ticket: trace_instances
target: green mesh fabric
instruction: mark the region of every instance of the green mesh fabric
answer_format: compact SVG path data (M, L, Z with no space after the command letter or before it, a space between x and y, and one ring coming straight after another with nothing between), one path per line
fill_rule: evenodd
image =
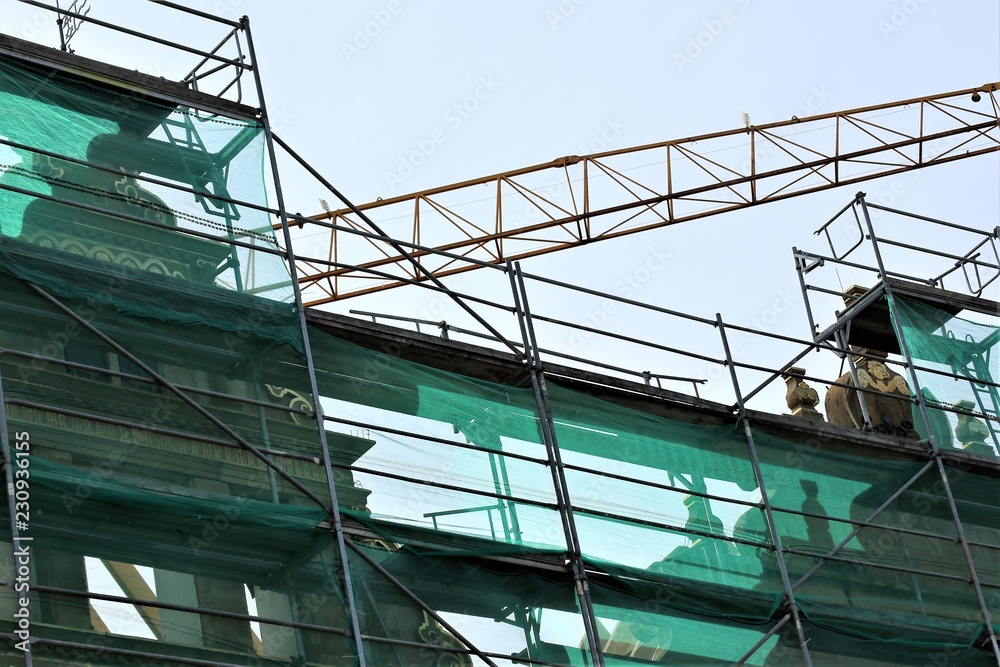
M550 383L551 405L567 477L584 560L595 576L635 599L664 610L668 630L677 615L691 614L758 625L774 618L784 591L777 559L759 502L743 433L727 425L685 423L608 402ZM372 448L357 462L369 472L356 473L370 491L371 525L390 541L419 546L429 554L477 555L558 550L562 543L555 515L540 525L523 519L527 500L543 500L552 484L544 467L529 390L471 379L402 360L398 349L375 352L313 331L312 335L327 413L371 424ZM800 606L815 626L866 641L922 645L942 650L971 646L982 631L982 615L940 479L926 472L808 579L798 582L862 521L921 470L924 462L884 451L866 457L841 451L832 435L798 443L757 431L754 438L790 574ZM968 528L989 545L997 544L987 511L963 504ZM406 429L454 440L425 449L404 437L379 431L379 427ZM426 490L426 480L482 492L478 498L450 489ZM533 459L509 459L506 478L487 459L503 460L514 453ZM996 549L981 547L983 568L994 568ZM500 516L518 520L520 532L502 529ZM996 508L996 494L983 489L983 504ZM708 499L702 493L746 501ZM473 451L456 446L464 441L476 446ZM643 616L643 626L657 623Z
M142 371L17 279L0 275L0 348L39 356L31 358L6 353L0 359L10 437L31 436L31 522L34 584L68 590L32 595L35 637L97 646L89 664L113 664L119 659L99 648L145 652L238 665L281 664L305 655L311 664L350 664L354 645L343 635L346 624L332 534L320 525L327 513L165 388L141 381ZM64 303L173 383L210 390L220 395L187 394L251 443L268 451L286 472L321 498L329 495L314 418L278 408L309 409L308 381L292 321L275 328L289 344L256 335L251 328L218 328L135 315L128 303L142 287L137 283L90 300L63 299ZM256 623L201 612L159 609L159 624L143 621L130 603L106 602L99 612L110 633L94 644L96 626L86 599L72 592L124 595L101 577L103 562L144 569L158 601L229 613L259 615L272 621ZM335 480L345 504L364 506L365 491L341 470ZM331 445L340 457L367 445L363 439L331 433ZM219 290L219 303L270 303L261 298ZM36 664L64 664L55 648L40 643ZM336 631L294 630L277 622L294 620ZM87 370L63 366L59 359L88 365ZM5 501L2 524L9 536ZM10 544L0 548L8 558Z
M483 651L571 665L591 665L584 638L584 631L572 580L567 574L534 572L518 566L466 557L438 556L398 549L386 544L368 544L361 547L365 554L467 636L476 638L476 647ZM387 579L365 560L352 553L351 568L358 600L363 635L426 643L441 647L460 647L422 608L389 583ZM443 654L430 648L411 650L370 641L364 647L371 664L387 667L445 664L451 665L484 664L479 660L438 662ZM535 625L536 636L529 639L523 629ZM499 658L498 665L518 664Z
M338 496L346 513L384 537L368 553L489 649L574 665L586 663L581 619L571 583L484 559L489 556L558 556L566 549L529 389L471 379L358 346L311 330L324 406L330 417L362 421L367 427L327 423ZM8 399L38 402L43 406L7 405L11 429L32 432L39 475L34 497L45 518L36 528L59 564L97 558L214 580L233 597L233 578L266 601L288 596L275 582L292 562L309 585L324 585L317 568L336 569L329 531L315 526L323 511L240 449L223 445L223 433L168 395L116 378L4 355L1 369ZM698 648L692 636L732 636L727 646L703 646L704 658L721 663L740 658L777 619L783 591L775 553L760 508L743 434L728 425L679 422L552 385L550 396L587 569L595 583L598 618L613 664L684 659ZM848 637L871 665L892 664L883 645L901 645L903 654L974 656L983 623L940 480L926 472L838 554L853 562L831 561L795 590L798 601L815 636ZM326 485L314 421L275 409L281 405L309 406L307 377L298 351L268 338L135 316L112 301L100 308L67 299L68 304L173 381L272 404L253 407L215 395L196 398L255 445L286 453L273 458L320 497ZM793 582L819 562L820 557L918 471L923 463L887 453L865 457L838 452L834 440L795 442L756 432L755 441ZM3 277L2 347L122 369L122 360L19 281ZM445 636L368 565L351 559L359 598L382 617L363 616L370 636L420 643ZM997 575L996 495L989 479L964 472L953 480L957 502L992 609ZM516 598L547 620L539 637L517 644L495 621ZM49 593L39 606L62 610L49 637L66 637L69 628L86 627L78 600ZM771 638L747 664L794 664L795 647L782 654L781 636ZM365 646L377 664L422 664L398 646L373 642ZM320 632L315 651L350 649L341 635ZM47 585L88 590L89 583L52 572ZM134 648L151 639L115 635L115 645ZM162 430L149 432L109 420L148 424ZM830 640L825 664L835 664L836 642ZM388 429L413 431L439 440L404 435ZM926 573L911 575L893 570L902 566ZM177 617L178 629L193 623Z
M370 530L344 563L326 513L308 494L330 500L298 314L287 301L288 276L279 257L232 248L231 239L276 248L265 216L134 180L137 173L263 204L260 128L226 119L194 115L104 86L6 61L0 71L0 136L35 149L0 149L0 371L10 434L30 433L34 593L31 598L36 665L122 664L114 650L163 655L155 664L354 666L358 660L346 609L345 566L349 566L369 665L476 665L455 636L392 582L399 581L504 667L540 660L560 665L591 665L577 585L567 569L564 528L532 388L479 380L408 361L392 341L377 350L348 343L318 328L309 331L337 499L345 518ZM923 474L851 539L850 532L919 471L924 462L882 449L861 454L830 435L797 442L755 430L754 441L783 553L771 539L746 436L727 414L669 418L636 396L621 405L552 381L548 396L596 617L598 638L609 664L804 664L792 624L767 636L784 613L783 560L800 606L814 666L967 665L990 663L982 647L984 622L947 495L935 468ZM987 609L1000 619L996 480L967 471L947 471ZM945 322L961 345L929 361L978 369L996 330L923 315L912 326L917 349L939 349L936 328ZM149 382L137 365L29 287L40 286L176 386L304 488L297 488L167 388ZM7 503L0 511L0 580L15 576ZM16 602L9 587L0 587L0 633L10 632ZM37 149L114 167L110 178ZM86 598L88 594L160 601L172 609ZM0 641L0 664L17 664L17 652ZM94 647L72 652L45 643L46 639ZM174 227L204 230L212 239L184 237ZM941 405L955 397L927 383ZM72 208L70 202L95 204L101 211ZM846 539L835 559L822 558Z
M372 437L377 443L355 464L366 488L378 487L368 502L374 520L486 538L508 545L521 545L546 551L565 548L557 513L553 510L554 496L531 389L481 381L415 364L390 353L362 348L314 330L309 333L327 415L372 424L373 434L381 427L424 433L446 441L430 442L384 432ZM743 438L729 426L691 425L618 406L554 385L549 390L563 462L581 468L567 472L572 497L579 509L581 538L588 556L645 568L688 540L684 528L711 533L719 516L711 518L685 502L685 488L708 492L703 478L713 476L713 488L751 493L755 486ZM713 510L731 524L747 507L721 502ZM590 474L593 469L615 472L626 479L616 480ZM674 488L670 490L635 483L635 479ZM636 539L648 541L647 549L636 548ZM660 524L661 530L643 524L643 520ZM440 486L428 489L427 480Z
M617 580L608 581L592 575L590 585L607 664L617 666L640 664L733 664L748 653L764 636L774 623L743 621L703 609L699 612L685 612L677 602L679 597L693 595L699 592L670 586L648 585L646 590L638 586L621 586ZM778 636L765 641L761 649L749 657L745 664L760 666L778 642ZM794 660L798 651L788 651L784 665L804 664Z
M279 527L247 533L247 525L237 517L208 545L194 551L177 536L173 544L163 544L163 531L154 531L152 523L141 534L125 519L122 506L111 504L91 529L120 537L97 544L77 529L78 543L70 539L60 541L55 534L64 523L55 517L35 519L39 531L33 544L35 580L30 598L33 664L45 665L117 665L126 659L114 651L138 652L165 657L151 660L150 664L191 664L191 659L231 665L288 665L304 658L311 665L353 665L354 645L345 634L349 625L337 573L339 561L331 538ZM196 610L141 606L113 600L90 601L74 593L89 592L122 597L121 587L140 598L168 605L190 605L197 594ZM135 553L136 541L149 537L163 549L153 563ZM0 589L0 607L6 609L0 627L9 632L10 589ZM22 665L19 652L4 644L1 664ZM149 589L141 596L125 578L140 571ZM9 536L0 536L1 561L10 557ZM74 642L88 648L70 650L51 645L45 641ZM221 525L215 512L203 518L201 526ZM107 571L117 572L119 586L107 580ZM258 547L263 540L271 546L266 557ZM231 615L256 616L266 620L254 622ZM139 514L131 519L156 520L156 516ZM291 627L290 622L309 624L309 629ZM170 525L187 528L170 515ZM58 587L61 591L41 590L41 586ZM223 612L229 617L206 612Z
M935 467L923 473L901 494L844 545L833 560L824 562L819 558L851 535L857 527L849 521L865 521L899 489L921 471L923 463L883 453L877 459L837 452L831 441L820 438L805 446L763 436L755 437L765 480L770 490L781 545L794 551L786 556L786 564L800 608L818 625L858 637L942 646L971 644L981 630L982 616L948 502ZM983 529L990 524L986 516L978 512L968 517L970 531L982 522ZM818 569L807 581L798 580L818 565Z
M230 244L232 240L263 249L277 249L266 214L220 201L213 194L265 205L261 127L150 102L142 95L5 59L0 64L0 138L24 146L0 148L0 364L10 439L31 437L30 525L20 532L33 538L31 610L35 665L118 664L124 651L166 656L159 664L177 663L350 665L357 651L348 637L339 559L326 510L170 390L153 382L127 355L90 332L32 287L36 285L138 358L276 464L299 485L321 499L329 497L299 325L283 257ZM364 509L366 494L347 470L338 470L333 481L345 506ZM334 460L353 461L371 443L348 434L329 434ZM3 498L0 571L6 581L14 574L7 500ZM10 633L16 600L9 587L0 589L0 632ZM144 607L116 600L89 600L85 595L124 596L192 609ZM209 193L196 195L135 179L139 173ZM18 652L4 642L2 664L17 664ZM93 649L59 649L46 641L73 642ZM110 167L110 173L72 160ZM182 234L177 229L199 231L203 237Z
M807 621L803 625L809 640L807 645L813 667L842 667L846 665L853 667L925 667L940 665L963 667L976 667L994 664L996 659L969 645L931 646L912 646L891 642L875 641L844 634ZM773 667L798 666L806 664L802 659L798 640L788 623L745 663Z
M241 496L135 478L55 463L35 456L30 469L34 500L32 509L38 521L31 521L30 535L48 548L148 566L170 569L181 564L185 558L196 558L198 573L226 577L236 569L245 581L261 581L282 567L282 563L310 545L312 531L327 517L320 507L275 503ZM280 548L262 552L253 545L281 535ZM170 532L161 530L166 522L173 528Z
M1000 524L996 520L996 508L1000 501L995 478L959 469L949 469L949 478L966 538L970 544L970 551L977 576L982 584L984 597L994 628L1000 629L1000 551L995 546L1000 543Z
M176 289L178 280L217 285L286 302L292 299L288 270L282 257L253 249L278 249L267 213L223 202L210 194L266 206L263 172L263 138L260 126L147 101L141 94L96 84L71 75L38 68L5 57L0 63L0 138L22 146L0 145L0 206L5 212L0 234L46 248L172 277ZM171 234L172 226L208 234L211 239ZM208 193L196 196L168 186L174 184ZM162 180L165 185L136 180L141 173ZM109 168L110 172L60 158L66 157ZM161 226L142 225L123 216L147 220ZM250 248L226 244L232 240L250 244Z
M995 316L985 323L955 316L948 311L911 299L891 297L890 306L902 329L897 335L901 335L917 365L947 374L943 375L926 370L916 370L917 378L930 412L931 429L939 446L945 448L955 447L980 455L997 456L1000 451L1000 387L995 386L1000 380L1000 353L995 353L1000 345L1000 329ZM941 408L958 409L970 414L958 414ZM916 417L915 424L922 424L923 420Z
M294 305L252 295L184 281L126 265L116 264L68 253L55 259L50 250L18 239L0 236L0 274L37 284L55 295L86 305L88 310L99 309L140 316L146 320L195 326L204 325L219 332L218 336L226 347L236 346L252 332L254 338L262 338L302 350L302 338Z

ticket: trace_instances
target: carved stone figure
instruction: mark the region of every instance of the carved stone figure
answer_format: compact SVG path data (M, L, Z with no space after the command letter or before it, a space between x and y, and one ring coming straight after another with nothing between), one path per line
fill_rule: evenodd
M910 438L915 437L912 404L902 398L911 396L906 380L879 359L887 357L885 353L861 349L859 352L879 358L859 357L854 358L860 387L888 394L863 393L865 402L871 421L871 428L877 432ZM859 397L862 392L840 386L831 386L826 395L824 405L828 421L835 424L864 429L864 419ZM852 373L846 373L836 380L840 384L855 385Z
M806 372L804 368L794 367L789 367L782 376L788 388L786 394L786 402L793 416L819 421L823 421L823 415L814 408L819 402L818 392L802 379Z
M957 423L954 430L955 435L960 446L967 451L977 454L989 456L995 456L994 450L986 441L990 434L987 425L979 419L971 415L959 413ZM974 411L976 406L972 401L965 400L957 402L954 407L961 410Z

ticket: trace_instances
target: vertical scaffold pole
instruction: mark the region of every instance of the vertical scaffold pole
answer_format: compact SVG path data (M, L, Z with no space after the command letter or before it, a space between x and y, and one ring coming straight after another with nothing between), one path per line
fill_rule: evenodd
M285 571L285 579L288 592L291 620L296 623L301 623L297 587L295 579L291 571ZM260 390L263 377L263 359L250 360L250 376L253 387L254 399L262 402L263 396ZM258 422L260 426L262 444L268 449L271 449L270 435L267 417L264 406L257 404ZM280 503L276 477L273 469L267 468L268 479L271 502ZM304 662L307 658L301 627L293 628L297 652Z
M568 551L568 555L578 597L589 647L595 667L604 667L605 663L600 644L598 626L585 570L567 482L555 431L543 367L535 334L523 278L519 264L512 265L507 261L507 272L510 279L516 314L522 337L530 377L539 417L540 428L553 481L554 490Z
M750 424L739 383L734 362L721 313L716 313L716 321L722 341L726 358L726 364L729 369L737 402L738 414L748 445L752 467L761 495L761 499L770 536L777 555L777 562L786 598L796 634L806 667L813 667L801 618L789 577L780 538L762 472Z
M951 511L957 534L967 565L983 618L985 630L998 665L1000 665L1000 643L993 625L989 609L975 565L944 463L942 459L940 447L933 431L926 400L920 387L919 381L899 314L893 303L892 289L888 279L871 218L865 200L865 193L859 191L855 201L861 209L888 303L891 320L911 382L911 391L915 394L924 421L932 456L936 463Z
M31 536L21 536L17 521L15 486L14 461L10 444L5 398L4 397L2 372L0 372L0 443L2 447L3 465L8 501L9 522L12 539L12 555L13 569L11 587L11 592L17 599L17 608L18 620L23 619L25 623L23 639L21 635L15 635L23 641L24 667L32 667L30 624L30 612L27 594L17 595L14 591L14 582L19 579L18 560L24 551L30 551ZM30 579L30 570L27 575ZM17 630L22 631L18 625Z
M805 279L805 274L809 271L808 263L805 259L799 256L798 248L792 247L794 262L804 306L810 329L810 334L816 343L818 331L813 314L810 300L808 294L808 288Z
M845 351L845 358L847 362L850 374L855 387L861 388L861 383L854 358L849 346L848 337L844 329L838 329L834 334L836 343L838 347ZM870 430L873 426L867 402L868 396L859 390L858 393L859 406L862 413L864 430Z
M279 175L273 137L266 108L262 85L248 17L244 15L240 22L246 37L260 111L261 119L275 192L276 202L280 217L295 305L298 316L311 392L313 397L315 415L330 499L336 540L341 561L345 597L358 659L358 667L367 667L350 569L348 549L345 542L331 459L326 435L325 424L308 332L306 317L298 281L295 259Z
M868 209L865 200L865 192L858 192L854 201L861 209L875 258L878 272L888 304L893 327L900 345L901 351L909 377L911 390L915 395L928 437L928 442L932 452L937 452L938 448L932 428L926 401L913 365L907 344L895 309L892 303L893 298L891 289Z

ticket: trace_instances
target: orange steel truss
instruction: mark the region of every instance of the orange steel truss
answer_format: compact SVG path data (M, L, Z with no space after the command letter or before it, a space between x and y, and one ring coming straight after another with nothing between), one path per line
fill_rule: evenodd
M568 156L540 164L317 215L300 225L295 243L299 255L298 270L307 305L313 306L428 279L428 273L439 278L475 269L483 263L499 264L739 209L984 154L1000 150L1000 108L996 96L1000 82L952 92L766 124L582 156ZM426 271L420 272L392 240L407 242L406 253L419 261ZM386 236L379 236L358 212L376 223ZM318 231L324 248L316 252L314 241Z

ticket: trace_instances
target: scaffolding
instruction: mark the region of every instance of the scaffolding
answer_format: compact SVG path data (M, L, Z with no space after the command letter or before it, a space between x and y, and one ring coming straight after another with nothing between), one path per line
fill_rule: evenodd
M123 664L212 666L617 665L655 664L920 666L1000 664L1000 535L996 478L1000 470L997 302L986 297L1000 271L999 228L988 231L877 206L860 194L817 231L830 241L828 254L792 250L811 332L803 340L591 290L521 269L440 252L437 261L482 265L510 292L505 303L457 292L427 273L411 283L460 304L478 330L418 319L441 330L435 336L304 308L297 275L295 255L289 225L310 220L286 212L275 153L299 157L270 131L248 20L230 21L160 2L220 25L228 33L214 50L180 49L202 60L176 85L0 35L0 144L18 159L0 165L0 414L7 501L0 542L0 664L50 666ZM617 312L634 312L671 339L616 331L604 321L576 322L541 311L576 294L596 295ZM664 372L634 370L550 344L566 331L636 348ZM954 233L958 250L920 247L877 232L872 210ZM419 273L421 248L368 227L341 229L405 258ZM828 276L835 265L867 275L863 288L836 289ZM799 366L812 352L843 366L836 381ZM836 248L845 221L858 232L845 249ZM265 170L276 188L273 208L262 187ZM826 387L825 417L811 383ZM792 414L772 414L775 395ZM244 104L244 87L256 94L256 108ZM781 364L750 358L757 349Z

